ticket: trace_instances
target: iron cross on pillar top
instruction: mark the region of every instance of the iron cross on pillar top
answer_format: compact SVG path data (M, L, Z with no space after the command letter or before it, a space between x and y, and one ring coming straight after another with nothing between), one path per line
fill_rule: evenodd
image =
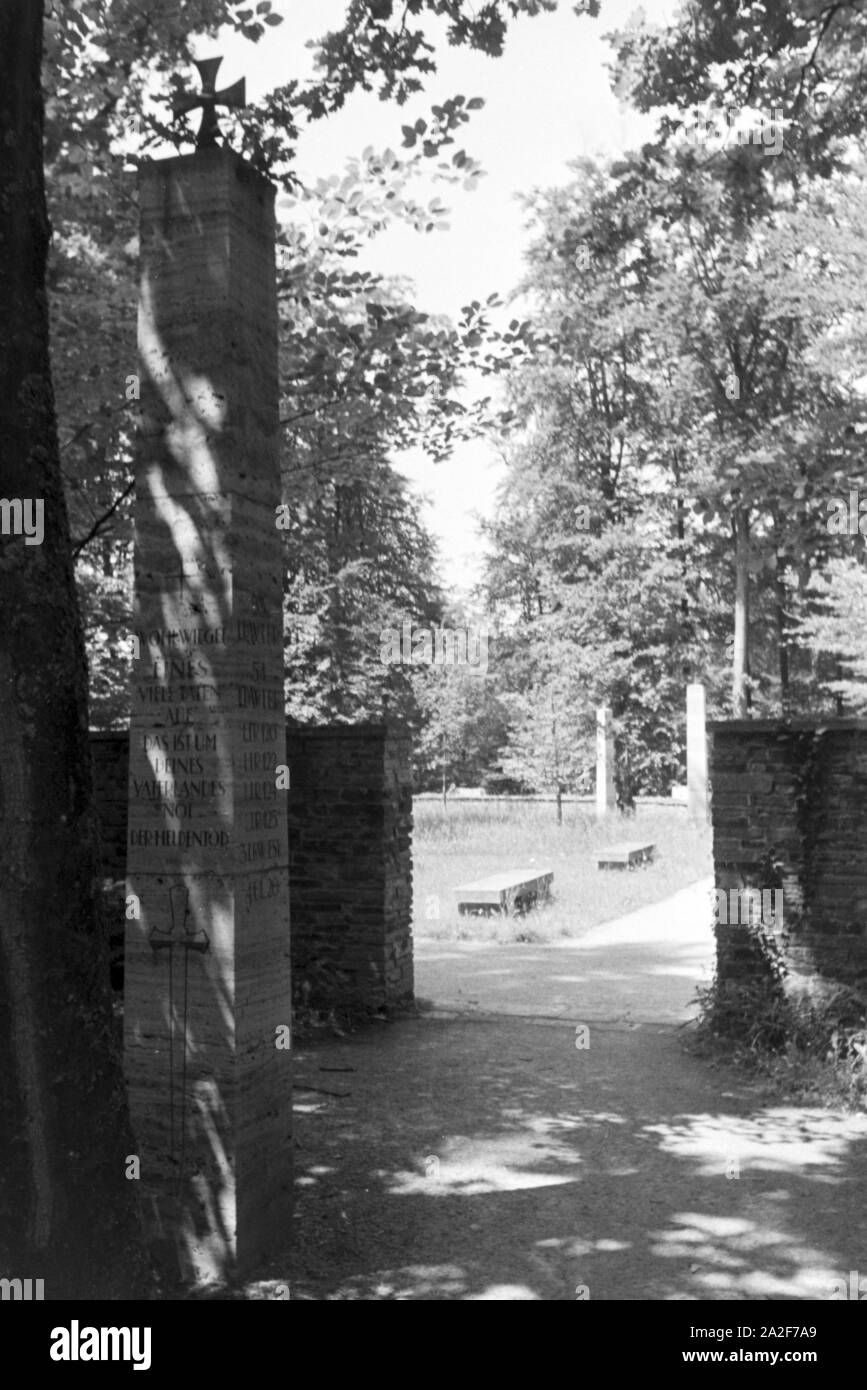
M196 138L196 148L201 149L217 145L217 136L220 132L216 111L216 107L241 108L246 104L245 79L240 79L231 86L220 91L215 90L216 75L223 59L219 57L194 62L201 78L202 90L199 95L180 92L172 101L173 119L198 107L202 107L202 118Z

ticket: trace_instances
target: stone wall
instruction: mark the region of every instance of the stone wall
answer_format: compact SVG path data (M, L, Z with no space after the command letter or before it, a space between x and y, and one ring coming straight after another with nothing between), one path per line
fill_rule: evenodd
M307 982L312 1003L355 1002L370 1008L413 998L412 915L412 799L409 738L374 725L287 729L291 786L289 799L290 893L292 967L297 984ZM91 733L95 798L100 829L104 878L115 885L111 893L112 911L118 922L118 942L122 944L123 888L126 872L128 733Z
M711 801L716 889L783 889L782 923L764 927L772 947L778 948L789 973L788 984L795 990L819 995L841 983L867 991L867 720L848 719L825 722L730 721L711 723ZM716 925L718 971L721 980L754 978L763 965L755 943L757 935L741 922Z
M411 833L412 829L412 798L409 738L389 733L380 725L288 729L288 760L291 772L289 816L293 967L310 983L312 1003L319 994L376 1005L413 998Z

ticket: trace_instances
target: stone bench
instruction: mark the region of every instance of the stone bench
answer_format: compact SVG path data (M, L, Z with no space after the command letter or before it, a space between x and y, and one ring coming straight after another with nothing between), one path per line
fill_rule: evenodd
M553 870L529 868L501 872L457 887L453 890L457 899L458 911L460 915L476 910L498 912L508 914L524 911L538 900L549 896L553 877Z
M655 852L656 847L654 843L646 842L621 842L603 848L597 851L597 868L604 868L621 867L632 868L652 860Z

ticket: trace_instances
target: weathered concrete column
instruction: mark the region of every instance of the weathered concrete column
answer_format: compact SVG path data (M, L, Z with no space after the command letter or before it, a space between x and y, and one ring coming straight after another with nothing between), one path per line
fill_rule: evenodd
M127 891L140 901L140 919L127 922L125 949L125 1064L146 1214L161 1257L179 1258L185 1277L212 1277L247 1268L289 1237L291 1178L291 1080L288 1069L290 1009L287 808L277 769L285 765L281 549L275 518L279 485L274 187L230 150L218 146L143 166L141 173L140 428L137 447L135 523L135 631L142 651L134 669L130 748Z
M614 743L612 723L612 713L609 707L599 707L597 712L596 761L596 818L602 818L616 809L616 794L614 774Z
M695 683L687 686L687 795L688 813L691 819L707 821L709 814L708 791L708 762L705 690L703 684Z

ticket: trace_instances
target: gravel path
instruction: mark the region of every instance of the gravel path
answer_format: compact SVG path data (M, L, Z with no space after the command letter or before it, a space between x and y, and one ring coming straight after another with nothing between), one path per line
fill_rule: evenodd
M291 1281L292 1298L306 1300L608 1300L829 1299L853 1269L867 1274L867 1218L862 1197L867 1177L867 1117L771 1104L742 1080L683 1054L677 1029L709 953L706 884L564 946L468 948L419 943L416 992L437 1006L421 1016L373 1026L350 1039L322 1042L298 1050L295 1093L298 1194L292 1270L278 1260L268 1274Z

